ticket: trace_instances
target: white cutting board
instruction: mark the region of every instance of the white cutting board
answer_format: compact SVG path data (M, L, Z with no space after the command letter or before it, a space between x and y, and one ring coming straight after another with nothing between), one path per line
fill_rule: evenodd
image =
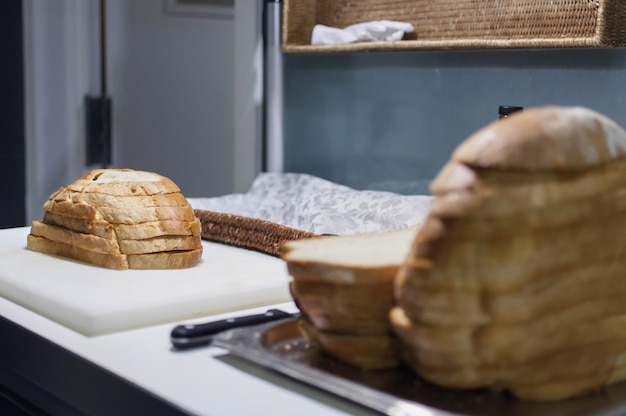
M83 334L91 336L203 316L250 307L275 304L291 300L288 288L289 277L283 260L264 254L215 243L203 241L204 252L201 261L193 268L177 270L110 270L60 257L30 251L25 248L30 227L0 230L0 296Z

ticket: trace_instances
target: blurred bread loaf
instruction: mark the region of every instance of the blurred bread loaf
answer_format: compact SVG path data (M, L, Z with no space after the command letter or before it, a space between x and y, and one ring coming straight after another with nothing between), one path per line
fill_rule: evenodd
M485 127L462 143L431 185L434 198L428 218L418 232L410 252L395 281L396 306L389 317L402 342L404 358L416 372L432 382L449 387L467 389L482 387L506 388L522 399L556 400L579 395L626 378L626 133L613 121L587 108L542 107L524 111Z
M186 198L180 193L180 189L169 179L155 173L128 169L97 169L86 174L71 184L54 192L43 206L45 212L42 221L34 221L27 239L27 248L34 251L62 256L112 269L174 269L191 267L197 263L202 256L201 226Z
M399 343L390 325L388 314L394 302L393 281L400 265L403 261L418 227L414 226L406 229L386 232L344 236L328 236L287 242L283 244L281 258L285 260L292 279L290 287L293 298L303 314L300 324L303 331L311 341L328 354L350 365L365 369L379 369L397 367L401 362Z

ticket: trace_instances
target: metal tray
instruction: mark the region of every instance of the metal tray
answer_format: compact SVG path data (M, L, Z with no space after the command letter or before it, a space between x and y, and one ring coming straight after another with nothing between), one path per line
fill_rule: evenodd
M344 364L326 355L308 342L299 329L296 318L261 325L230 330L217 334L212 345L223 348L236 355L300 381L316 387L387 415L400 416L449 416L453 415L518 416L577 416L581 415L610 416L626 414L626 383L620 383L578 398L564 401L543 403L518 401L507 394L486 390L460 391L441 388L422 380L407 369L376 371L363 371Z

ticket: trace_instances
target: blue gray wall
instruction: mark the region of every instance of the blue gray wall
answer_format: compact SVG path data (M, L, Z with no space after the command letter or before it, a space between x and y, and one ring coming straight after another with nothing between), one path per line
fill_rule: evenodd
M585 106L604 113L626 128L626 111L624 100L626 89L626 49L547 49L543 50L454 51L335 54L289 54L284 57L284 120L285 170L312 174L358 188L384 189L404 193L427 193L427 184L437 173L457 144L478 129L496 119L499 105L539 106L548 104Z

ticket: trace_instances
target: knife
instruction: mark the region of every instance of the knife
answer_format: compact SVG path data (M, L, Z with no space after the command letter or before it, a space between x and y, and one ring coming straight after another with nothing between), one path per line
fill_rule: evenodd
M213 336L218 333L233 328L249 326L260 324L277 320L296 317L299 313L292 314L278 309L271 309L261 314L250 315L225 319L201 324L189 324L179 325L173 328L170 335L170 339L173 346L177 349L187 349L201 346L205 346L211 343Z

